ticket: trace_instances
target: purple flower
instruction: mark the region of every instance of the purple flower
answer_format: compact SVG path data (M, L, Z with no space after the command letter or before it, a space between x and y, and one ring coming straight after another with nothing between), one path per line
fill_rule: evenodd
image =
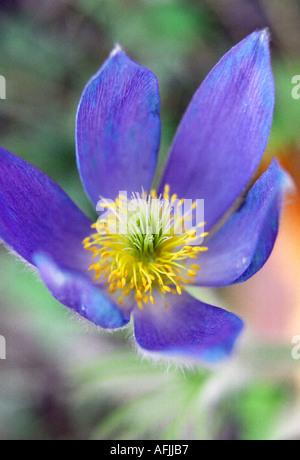
M181 357L212 362L229 355L243 326L242 321L233 314L195 299L184 288L190 283L196 286L218 287L245 281L262 267L271 253L276 238L286 176L274 159L268 169L254 184L238 208L235 204L249 183L264 153L271 126L274 104L274 87L266 31L258 31L250 35L226 54L210 73L194 96L179 126L156 191L152 187L160 141L159 91L156 78L152 72L131 60L120 48L116 48L98 72L87 84L79 104L76 121L76 140L77 164L83 185L95 208L100 198L106 212L94 225L77 207L55 182L33 166L4 149L0 148L0 238L21 256L36 267L47 288L57 300L90 321L104 328L115 329L125 325L133 318L136 342L140 348L158 356ZM205 202L205 234L199 222L178 232L178 227L190 211L194 218L199 198ZM187 213L180 214L184 198L194 202ZM119 231L124 223L126 232ZM127 199L121 192L127 191Z

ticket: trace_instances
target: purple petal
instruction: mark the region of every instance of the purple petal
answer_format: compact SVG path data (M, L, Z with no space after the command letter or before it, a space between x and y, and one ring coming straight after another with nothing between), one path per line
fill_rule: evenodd
M116 49L94 77L89 82L85 88L78 108L76 124L76 136L77 162L82 181L86 190L92 200L96 205L100 196L113 199L118 195L119 191L140 192L142 187L146 190L150 189L156 165L160 141L160 126L159 109L160 105L157 79L153 73L129 59L121 49Z
M169 295L167 299L168 309L160 302L153 305L147 305L141 310L134 312L135 335L138 346L153 353L160 353L170 357L175 356L212 362L218 361L229 355L238 336L243 326L242 321L235 315L219 308L209 305L197 300L185 292L180 295Z
M128 323L129 318L126 319L118 307L107 298L102 292L100 287L98 287L89 279L77 271L65 270L57 265L52 259L45 255L40 253L36 253L33 258L43 281L53 296L60 302L85 318L99 326L112 329L121 327Z
M75 268L88 268L90 256L83 248L81 241L91 233L90 221L77 207L55 182L29 163L0 147L0 238L26 260L33 264L33 252L39 251L46 252L66 267Z
M197 262L200 268L195 280L197 285L208 286L222 286L232 283L236 280L243 281L247 279L259 270L267 260L273 248L278 232L278 226L284 191L288 178L287 174L282 171L274 159L267 171L261 176L250 190L243 204L231 217L226 223L211 239L207 241L208 251L199 255Z
M226 54L211 72L195 94L181 122L174 140L165 172L162 179L161 192L163 184L168 183L172 191L182 198L205 199L205 219L209 230L221 218L241 193L251 178L265 150L271 126L274 106L274 85L270 62L268 38L266 31L259 31L250 35Z

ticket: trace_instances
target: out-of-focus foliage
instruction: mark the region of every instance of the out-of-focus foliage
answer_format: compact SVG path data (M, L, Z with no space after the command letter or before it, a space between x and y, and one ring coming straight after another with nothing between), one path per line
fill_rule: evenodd
M299 75L300 65L300 58L299 61L274 59L273 67L275 76L276 94L276 109L270 141L268 149L270 153L290 145L299 147L300 143L299 133L300 119L300 115L299 100L291 97L292 90L295 84L292 84L292 76Z
M53 299L35 275L3 250L0 257L1 277L0 334L7 339L7 359L0 362L0 439L244 439L296 439L300 437L299 361L291 359L292 329L285 329L285 334L270 333L277 314L268 304L263 276L256 286L258 308L247 314L248 328L233 358L216 369L178 369L165 363L154 364L139 357L131 344L131 329L110 334L77 319ZM0 100L0 144L34 164L54 178L91 217L94 212L83 191L77 173L74 154L74 121L79 97L86 82L104 61L116 42L120 43L130 56L157 73L160 85L163 124L161 165L179 121L192 95L211 68L230 47L256 28L270 27L272 38L272 56L277 95L274 122L266 157L281 154L284 162L292 150L294 159L290 172L299 180L300 118L300 101L292 98L292 76L300 74L300 6L297 0L227 0L16 0L0 2L0 74L5 76L7 84L7 100ZM243 316L247 294L243 291L230 296L225 292L201 291L201 298L209 299L213 294L218 305L231 309ZM262 311L269 311L270 321L264 323L268 340L257 326L261 321ZM295 302L291 310L287 304L286 317L300 311L300 305ZM300 325L290 317L294 334L300 334ZM275 263L274 268L274 284L278 278ZM292 265L282 270L295 270Z
M259 348L247 345L230 361L214 370L197 368L189 369L177 369L172 364L169 368L164 363L154 364L137 357L130 344L131 330L111 334L99 331L96 327L76 318L60 306L47 292L45 287L30 271L9 255L3 254L1 258L2 276L0 282L0 288L3 293L1 311L1 330L6 336L8 353L7 360L1 362L0 399L0 434L2 439L52 439L56 438L83 439L273 439L287 407L292 408L296 397L296 388L291 377L296 374L297 364L290 359L290 348L281 346Z

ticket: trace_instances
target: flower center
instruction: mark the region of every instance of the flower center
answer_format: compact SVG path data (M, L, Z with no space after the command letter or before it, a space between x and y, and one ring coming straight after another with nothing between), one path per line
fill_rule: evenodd
M200 266L191 262L202 251L206 251L207 247L197 244L208 234L197 230L205 225L204 221L192 225L197 203L190 200L178 200L176 195L169 197L169 186L166 185L163 196L157 197L154 190L149 194L134 194L129 201L124 194L120 194L114 202L103 200L98 203L105 212L92 227L97 231L83 241L84 248L92 253L92 257L95 261L88 270L95 270L95 281L101 278L105 279L111 293L120 291L119 304L123 302L123 297L133 293L139 308L149 301L154 304L154 292L159 292L162 296L168 292L180 295L186 284L191 284Z

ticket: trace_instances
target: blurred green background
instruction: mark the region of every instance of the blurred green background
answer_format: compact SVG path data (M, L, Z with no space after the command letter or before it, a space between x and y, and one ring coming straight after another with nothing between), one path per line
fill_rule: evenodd
M53 299L43 285L30 270L2 249L0 256L0 334L6 338L8 359L0 361L0 439L251 439L300 439L300 361L292 358L292 338L300 332L300 217L298 192L288 202L279 239L274 252L263 270L243 286L195 293L239 314L247 321L247 329L232 358L215 369L200 368L184 369L145 361L135 352L131 329L110 334L76 318ZM120 43L131 57L156 73L160 84L162 128L161 163L165 156L178 123L194 92L209 71L229 48L257 28L270 27L272 39L272 59L277 95L274 122L265 160L277 155L297 183L300 179L300 101L292 98L292 77L300 74L300 2L294 0L0 0L0 74L6 78L6 100L0 100L0 144L40 168L58 182L81 208L92 217L93 211L83 191L76 169L74 153L74 121L78 102L84 85L100 66L116 43Z

